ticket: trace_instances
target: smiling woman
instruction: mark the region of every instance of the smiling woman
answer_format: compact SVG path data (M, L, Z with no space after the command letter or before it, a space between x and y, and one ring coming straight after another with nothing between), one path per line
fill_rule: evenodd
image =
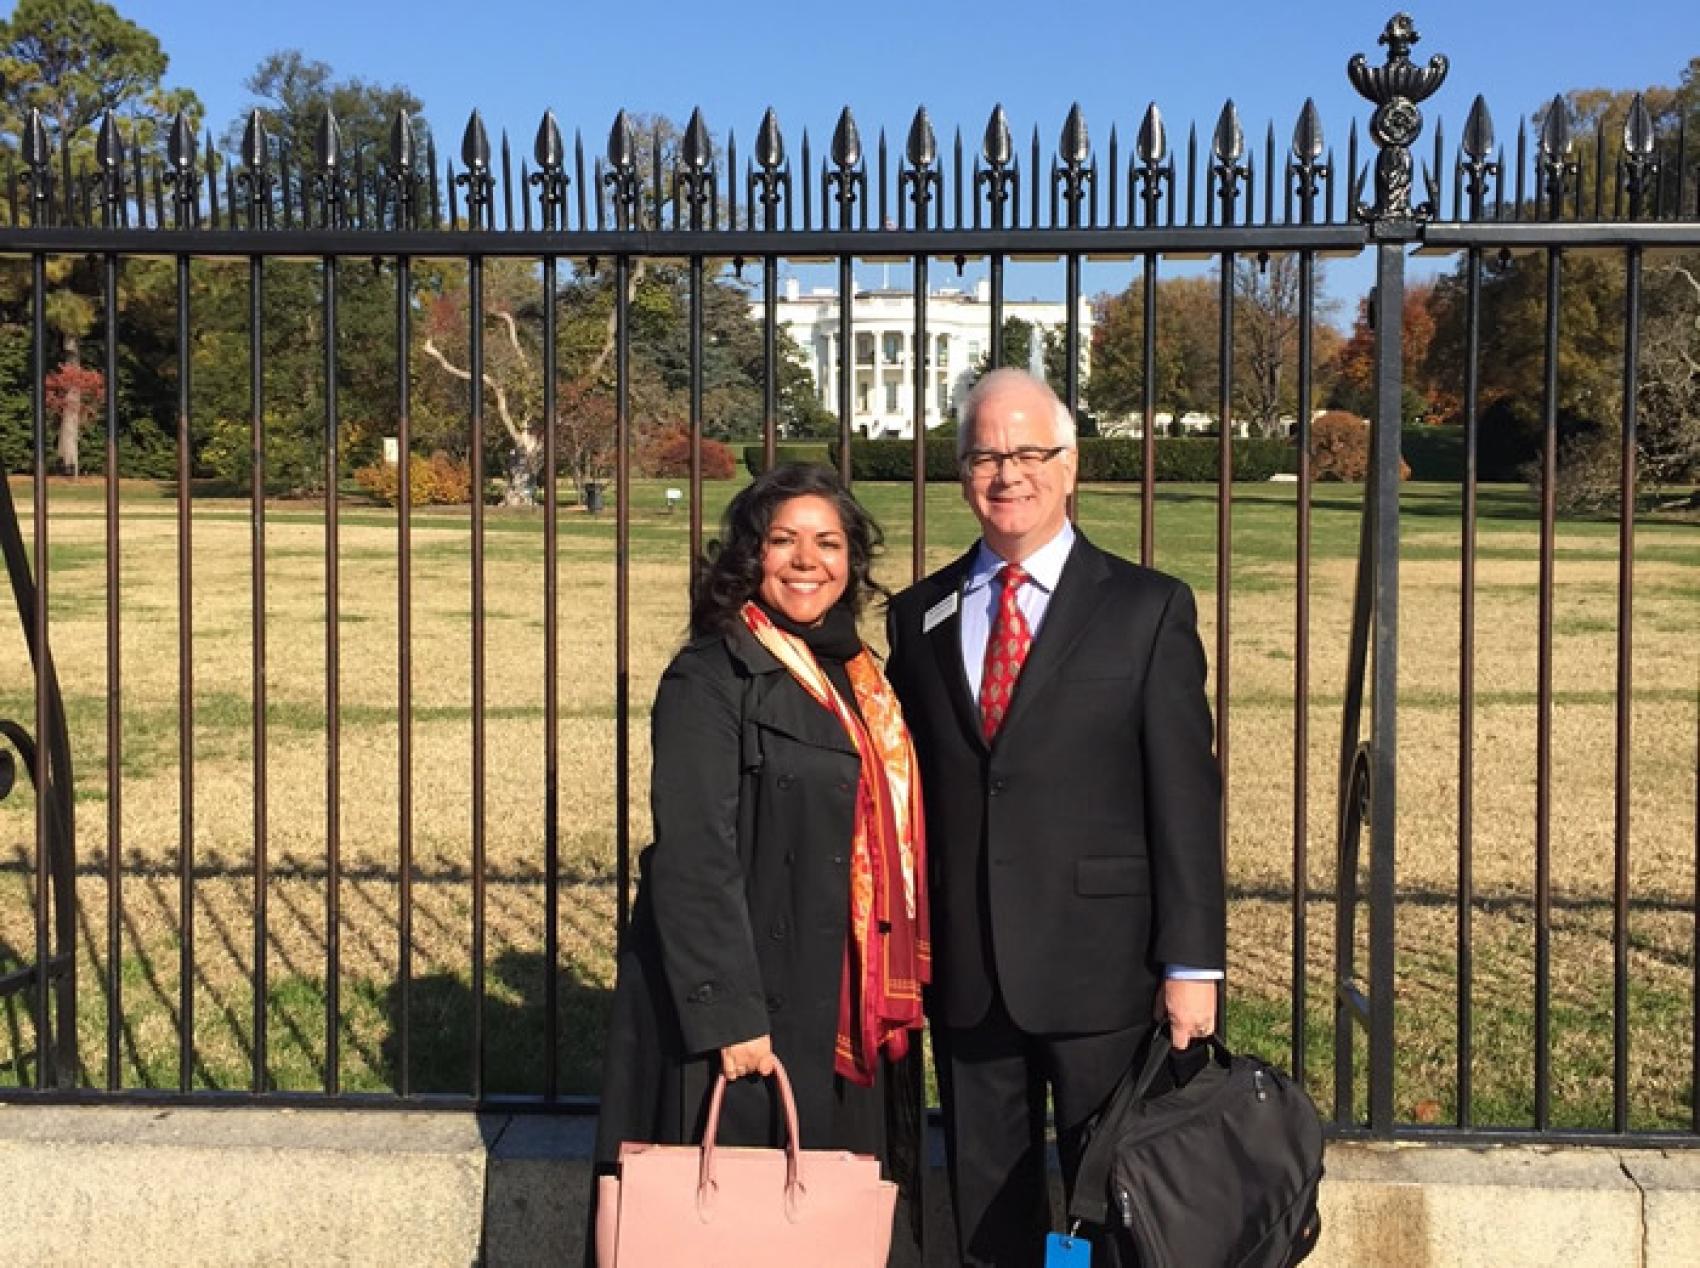
M654 844L642 855L643 876L620 966L605 1055L596 1161L610 1169L624 1141L679 1143L693 1140L706 1095L718 1075L732 1081L721 1105L721 1143L778 1145L778 1121L767 1089L746 1076L771 1074L781 1058L795 1093L803 1146L873 1154L905 1193L913 1193L919 1157L921 987L930 977L920 791L911 740L891 688L857 632L857 612L870 591L880 530L828 467L789 463L762 476L731 500L719 541L700 564L692 605L692 638L662 675L652 715Z

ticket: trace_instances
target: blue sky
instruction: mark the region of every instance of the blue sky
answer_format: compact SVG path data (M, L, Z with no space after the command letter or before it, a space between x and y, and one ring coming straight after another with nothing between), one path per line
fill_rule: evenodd
M842 105L851 105L869 143L883 125L899 145L917 104L926 104L944 145L957 125L972 148L994 103L1002 101L1023 143L1036 123L1048 154L1072 102L1082 105L1096 149L1117 124L1125 151L1148 101L1157 100L1177 138L1192 120L1206 138L1226 97L1236 100L1249 137L1259 143L1270 120L1283 144L1307 95L1316 99L1328 140L1343 149L1348 124L1368 114L1345 80L1344 63L1356 51L1380 61L1376 39L1395 6L1350 0L1297 4L1165 4L1096 0L912 0L908 3L813 4L767 0L583 4L581 0L290 0L282 5L220 0L118 0L119 10L156 33L172 60L167 82L195 88L217 133L249 103L241 82L268 52L293 46L345 76L406 85L422 99L437 136L455 142L475 105L496 135L504 126L524 154L544 108L552 106L565 127L582 127L588 152L600 151L617 108L684 117L699 104L717 137L732 127L745 151L766 106L775 106L794 155L806 125L820 151ZM1636 88L1675 81L1688 58L1700 54L1700 17L1691 0L1645 0L1617 9L1578 0L1434 0L1409 7L1423 37L1415 55L1447 54L1453 66L1448 81L1424 108L1429 130L1441 116L1454 140L1476 92L1486 96L1502 137L1514 137L1515 121L1560 90L1581 87ZM1337 294L1355 291L1353 270L1335 267L1330 283Z

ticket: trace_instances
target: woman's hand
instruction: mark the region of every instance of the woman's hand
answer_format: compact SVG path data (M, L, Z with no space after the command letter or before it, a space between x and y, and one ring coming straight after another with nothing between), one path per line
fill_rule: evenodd
M727 1080L737 1079L750 1074L758 1074L765 1077L773 1073L776 1063L770 1035L765 1035L720 1049L721 1069Z

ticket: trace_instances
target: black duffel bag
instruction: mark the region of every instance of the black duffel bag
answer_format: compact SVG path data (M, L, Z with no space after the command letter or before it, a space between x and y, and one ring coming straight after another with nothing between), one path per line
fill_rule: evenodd
M1233 1055L1215 1036L1206 1040L1210 1057L1182 1087L1148 1096L1172 1051L1166 1027L1155 1029L1144 1059L1128 1071L1090 1129L1069 1209L1071 1220L1107 1228L1121 1260L1148 1268L1189 1265L1279 1268L1298 1263L1314 1249L1321 1229L1316 1199L1323 1172L1321 1119L1306 1092L1283 1073L1255 1057Z

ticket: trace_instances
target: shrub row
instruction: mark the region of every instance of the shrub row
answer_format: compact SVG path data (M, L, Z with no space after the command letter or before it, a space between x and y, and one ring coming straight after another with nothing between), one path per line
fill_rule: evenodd
M776 462L782 464L788 462L805 462L825 465L835 461L836 446L833 446L833 454L829 454L829 444L823 442L795 442L781 443L776 446ZM746 445L742 451L744 464L752 477L760 476L766 469L763 444Z
M1079 443L1080 479L1089 482L1136 482L1143 478L1143 443L1128 437L1083 438ZM1217 478L1219 452L1216 438L1161 437L1156 440L1156 482L1210 482ZM877 481L907 481L913 479L913 442L905 440L855 441L850 454L853 479ZM1236 439L1232 443L1235 480L1264 481L1277 474L1297 472L1297 452L1287 439ZM928 437L926 443L926 477L929 482L948 482L956 480L958 471L954 438ZM839 447L836 441L826 446L825 461L836 465ZM823 460L812 454L797 454L801 460Z

